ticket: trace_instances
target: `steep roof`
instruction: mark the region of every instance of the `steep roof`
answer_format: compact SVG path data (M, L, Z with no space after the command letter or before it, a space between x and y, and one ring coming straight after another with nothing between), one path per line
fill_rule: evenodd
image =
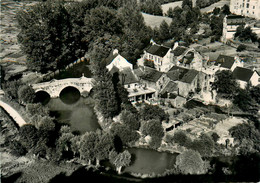
M179 46L175 48L172 52L174 55L175 56L179 56L183 54L186 50L188 48L181 46Z
M252 70L240 67L236 67L233 72L234 73L232 73L235 79L241 80L247 82L250 80L254 72L253 70L252 72Z
M120 72L119 73L119 78L122 84L127 85L125 84L130 84L139 82L138 78L137 77L133 72L131 68L125 68Z
M223 55L219 55L218 59L217 57L216 63L217 65L220 64L220 67L227 68L227 69L231 69L231 68L233 65L235 61L234 57Z
M146 66L144 72L142 76L139 76L144 80L145 80L153 82L157 82L162 75L163 73L158 71L155 69L147 67Z
M188 84L192 83L192 82L198 74L200 72L193 69L191 69L186 73L184 75L180 80L180 81L186 83L190 83Z
M148 47L146 51L151 54L154 55L161 56L159 57L164 57L166 55L170 48L168 47L163 46L155 44L151 45Z
M111 52L110 54L106 59L106 65L109 65L119 54L118 53L114 54Z

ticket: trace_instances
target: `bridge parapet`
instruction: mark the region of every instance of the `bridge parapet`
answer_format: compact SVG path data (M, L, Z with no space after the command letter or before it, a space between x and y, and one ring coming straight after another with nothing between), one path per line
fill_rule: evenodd
M55 80L55 79L48 82L39 83L37 84L33 84L32 87L35 91L36 92L40 91L44 91L48 93L49 94L51 98L55 98L59 97L61 91L65 88L70 86L73 87L77 88L81 94L84 92L90 92L94 85L95 81L93 78L87 78L83 76L80 78L71 78L59 80Z

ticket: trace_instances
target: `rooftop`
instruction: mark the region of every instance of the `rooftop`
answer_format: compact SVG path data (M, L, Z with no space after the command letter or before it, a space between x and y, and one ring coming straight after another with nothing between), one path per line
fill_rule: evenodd
M179 56L183 54L186 50L188 48L181 46L179 46L172 51L172 52L174 55L175 56Z
M192 82L198 74L200 72L193 69L191 69L185 74L184 75L181 79L180 81L186 83L192 83Z
M139 76L144 80L145 80L153 82L157 82L160 77L161 77L163 73L158 71L155 69L147 67L146 66L144 72L142 76Z
M248 82L251 78L254 72L255 71L253 71L249 69L240 67L236 67L233 72L232 75L233 73L234 78L242 81Z
M151 45L148 47L146 51L151 54L154 55L161 56L159 57L164 57L166 55L170 48L168 47L163 46L155 44Z
M220 67L227 68L227 69L231 69L231 68L233 65L235 61L234 57L223 55L219 55L219 56L216 61L216 65L220 64Z

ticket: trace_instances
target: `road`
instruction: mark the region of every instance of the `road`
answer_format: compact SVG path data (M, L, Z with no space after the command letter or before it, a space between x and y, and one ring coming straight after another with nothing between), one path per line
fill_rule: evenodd
M12 107L1 100L0 101L0 107L2 107L13 119L20 127L23 125L27 124L26 123L19 113L13 108Z

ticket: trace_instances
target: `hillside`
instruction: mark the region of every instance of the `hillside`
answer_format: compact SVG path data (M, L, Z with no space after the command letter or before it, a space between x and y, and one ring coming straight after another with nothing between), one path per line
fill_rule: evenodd
M144 20L146 24L147 25L153 28L157 26L158 28L163 20L164 20L169 24L171 23L172 19L168 17L159 16L151 15L146 13L142 13L142 14L144 18Z

